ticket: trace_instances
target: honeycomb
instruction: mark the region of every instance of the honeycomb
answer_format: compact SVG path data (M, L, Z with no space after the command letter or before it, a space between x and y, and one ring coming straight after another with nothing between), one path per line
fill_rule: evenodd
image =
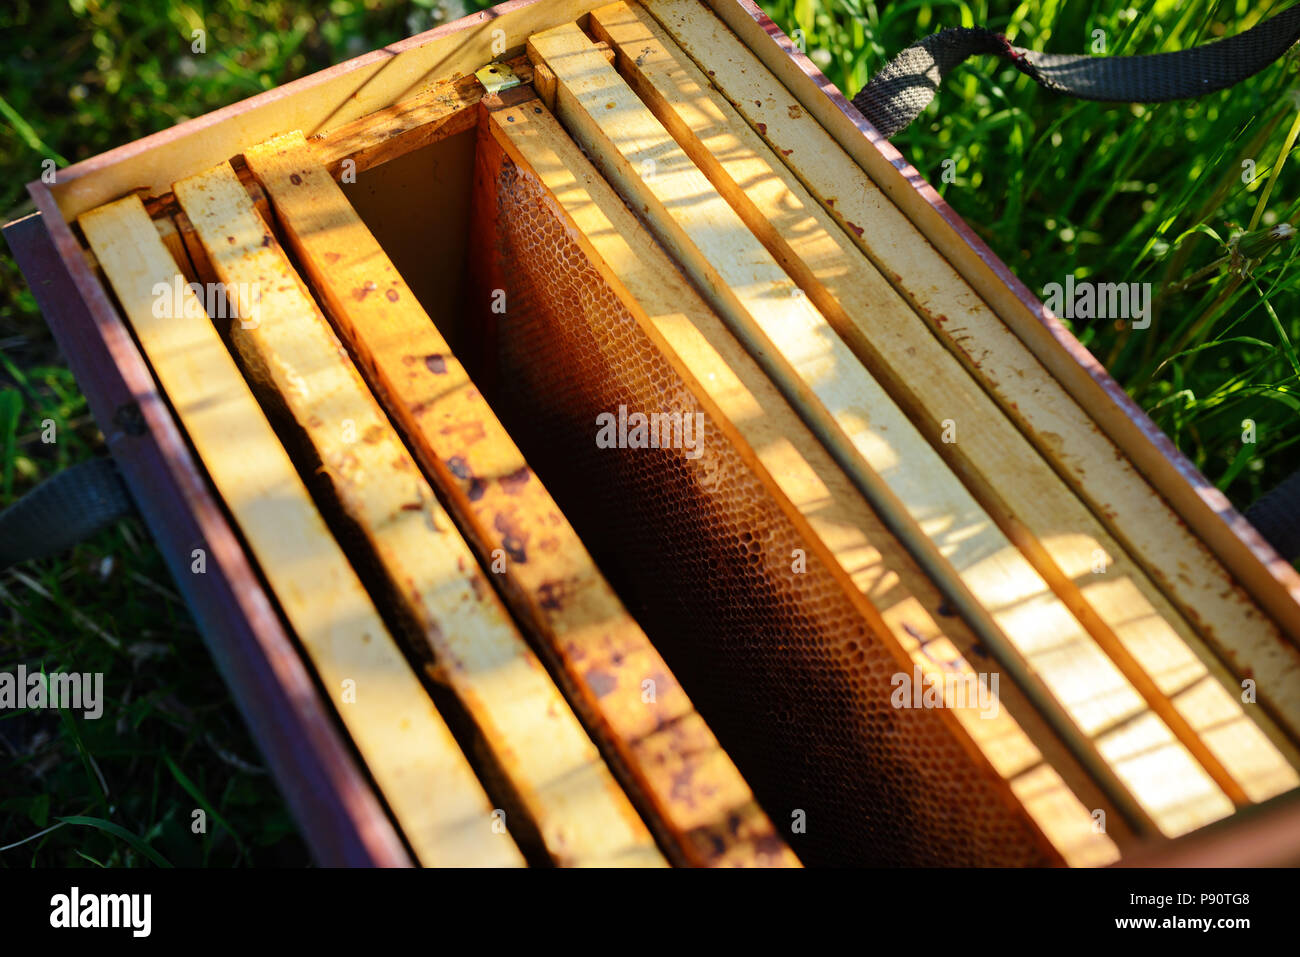
M523 451L748 781L773 822L806 865L1035 865L1060 863L1021 807L998 786L996 776L936 712L891 708L891 680L901 663L718 427L705 415L700 457L689 458L680 450L599 448L595 440L597 415L618 410L696 415L704 409L585 255L541 183L488 137L479 139L472 234L469 303L488 349L477 353L489 367L473 371ZM796 549L806 555L806 572L791 572ZM492 311L498 289L506 294L504 312Z

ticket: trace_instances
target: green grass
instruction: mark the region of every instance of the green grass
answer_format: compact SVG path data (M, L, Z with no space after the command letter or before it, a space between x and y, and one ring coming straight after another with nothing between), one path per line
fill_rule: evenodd
M1233 263L1227 243L1234 229L1296 221L1300 162L1276 167L1297 110L1293 64L1275 67L1233 90L1191 103L1132 108L1073 102L1043 91L1010 67L978 59L951 76L931 110L894 142L1033 290L1072 275L1104 282L1152 282L1161 298L1158 317L1146 332L1081 321L1074 330L1205 473L1243 507L1298 466L1296 243L1269 250L1257 261ZM301 863L307 855L143 527L129 521L58 557L0 574L0 669L103 671L108 711L98 722L59 713L0 713L0 843L0 866ZM42 161L75 162L437 23L442 5L333 0L326 7L295 2L10 2L0 8L0 207L7 219L27 210L23 183L40 175ZM855 0L768 0L763 4L788 33L801 29L810 53L832 80L851 95L890 54L942 26L980 24L1005 30L1019 45L1059 52L1088 52L1095 29L1103 30L1110 53L1159 52L1248 27L1267 7L1239 2L1029 0L1019 3L866 3ZM0 507L47 475L102 451L102 440L16 268L0 251ZM194 809L207 811L208 833L191 833ZM192 53L192 30L206 29L207 53ZM1244 419L1256 423L1257 443L1242 443ZM1242 160L1254 160L1256 180L1242 182ZM47 419L55 423L57 442L40 440Z

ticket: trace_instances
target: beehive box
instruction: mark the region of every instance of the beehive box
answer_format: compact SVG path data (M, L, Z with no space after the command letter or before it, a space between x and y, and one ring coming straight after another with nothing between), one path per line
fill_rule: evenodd
M748 0L517 1L406 41L80 164L30 187L40 213L5 230L151 528L318 859L327 863L486 865L1108 864L1211 840L1231 849L1242 811L1292 814L1300 764L1300 581L914 171Z

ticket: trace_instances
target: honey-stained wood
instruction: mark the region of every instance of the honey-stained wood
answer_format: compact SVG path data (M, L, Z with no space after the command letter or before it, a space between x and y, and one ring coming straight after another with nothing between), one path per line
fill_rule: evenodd
M370 599L326 527L282 447L196 296L183 280L137 196L131 196L83 214L78 220L175 411L246 539L336 709L417 856L423 865L522 865L522 858L509 835L492 833L491 805L452 735L381 620Z
M1223 789L1238 805L1263 800L1300 785L1300 774L1245 712L1236 679L951 353L920 322L915 313L818 202L653 19L639 7L620 2L591 12L592 29L618 50L620 72L751 229L956 472L1011 541L1016 544L1137 689ZM1073 428L1096 430L1081 413ZM1101 469L1093 466L1092 482L1104 481Z
M176 195L202 243L215 273L228 290L238 290L238 318L229 331L255 381L272 388L309 439L344 511L360 528L402 603L432 651L437 678L451 688L469 714L536 827L552 860L563 866L663 864L653 841L549 676L519 634L476 561L301 282L229 163L175 184ZM357 286L350 295L392 303L399 294L395 282Z
M182 273L190 277L194 271L183 239L173 216L154 217L154 225L165 246Z
M731 442L751 449L755 465L806 521L859 591L879 608L891 635L926 675L975 674L970 659L978 660L978 640L959 618L941 618L932 612L944 604L941 596L751 358L549 113L520 106L490 116L491 132L517 163L531 170L545 184L592 251L592 260L625 291L629 309L686 382L716 408L711 418L732 432ZM983 715L973 702L948 703L958 721L1067 863L1077 866L1111 863L1133 839L1118 814L1010 682L1000 686L1001 709ZM1107 807L1108 833L1094 828L1090 810Z
M580 541L401 276L319 160L319 147L292 133L247 151L247 161L268 193L300 262L346 343L359 360L424 467L435 477L459 523L476 545L484 563L498 572L511 606L541 642L580 712L648 805L678 858L693 865L797 865L739 774L647 638L610 589ZM655 678L654 699L645 700L643 681ZM726 822L733 815L743 823L732 830Z
M630 200L645 209L650 225L808 422L916 553L927 555L927 568L961 604L963 612L981 618L1005 668L1020 671L1026 684L1037 679L1056 701L1043 706L1067 711L1075 728L1060 725L1082 754L1093 748L1162 831L1173 836L1231 814L1233 804L1040 577L979 506L881 386L869 374L798 287L575 24L531 36L529 55L545 63L557 77L557 111L565 126Z
M176 212L167 217L173 221L183 249L186 255L185 262L190 263L190 273L201 282L218 282L206 252L186 213L177 206ZM178 257L177 261L182 262Z
M1269 682L1273 714L1297 737L1295 679L1300 658L1272 641L1268 624L1257 621L1262 608L1292 642L1300 642L1300 575L1273 551L1073 336L1011 272L888 141L882 138L750 0L707 0L728 30L698 4L674 0L646 0L646 6L778 152L790 149L790 166L836 215L866 231L868 222L878 225L862 243L877 251L884 274L899 282L924 275L927 282L900 290L924 303L928 291L936 296L931 313L919 310L955 348L962 361L980 370L995 397L1072 483L1193 622L1214 632L1202 631L1238 675L1254 677L1263 702L1263 675L1287 676ZM1191 528L1177 540L1178 562L1161 562L1161 543L1173 524L1171 510ZM1052 421L1077 422L1079 407L1099 426L1095 435L1063 433ZM1114 462L1114 484L1086 485L1092 464ZM929 276L950 277L956 272L957 285L941 282L931 291ZM1023 378L1033 401L1020 401L1014 391ZM851 199L861 207L854 217L836 209ZM981 316L991 307L1000 323ZM1167 502L1151 496L1147 481ZM1216 563L1232 575L1226 582ZM753 69L760 60L771 72ZM909 223L923 235L918 242Z

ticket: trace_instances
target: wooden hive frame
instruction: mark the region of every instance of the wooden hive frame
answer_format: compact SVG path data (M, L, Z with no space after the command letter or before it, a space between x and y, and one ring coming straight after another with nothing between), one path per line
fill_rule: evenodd
M385 607L415 633L416 655L432 657L431 673L454 692L475 733L474 751L520 821L533 854L566 865L602 863L652 865L663 860L558 693L506 619L491 587L332 333L256 206L267 197L224 164L175 184L180 210L144 227L152 249L166 242L173 256L206 280L219 281L236 296L227 336L284 436L297 431L312 451L300 468L329 476L320 501L347 519L352 555L379 576ZM552 658L599 738L623 758L614 764L645 801L648 817L675 862L712 865L797 864L668 670L600 577L542 489L405 285L300 134L250 149L247 154L335 316L369 369L389 368L387 396L409 410L404 422L462 522L472 530L484 562L503 574L514 604L547 638ZM119 264L140 235L92 228L119 203L83 215L92 250L112 255L108 278L142 333L152 329L142 293L133 301ZM170 371L186 350L141 336L153 366L175 392L204 387L202 356L189 359L181 377ZM266 511L248 533L275 545L275 496L262 496ZM300 577L281 600L290 606L310 590ZM154 272L177 273L164 253L148 263ZM213 428L197 415L188 425L201 439ZM652 674L657 692L647 701L638 680ZM175 337L196 323L188 322L158 326ZM381 769L386 756L372 748L367 762Z
M1269 742L1293 761L1296 696L1285 676L1295 674L1295 642L1300 634L1300 580L1131 402L1087 353L751 3L731 1L648 0L646 7L684 52L697 60L720 58L731 71L746 57L758 59L782 87L746 106L739 75L715 70L714 85L776 157L812 124L843 152L819 151L824 163L784 163L824 214L847 227L906 304L926 320L947 349L1006 415L1068 487L1080 496L1101 522L1092 536L1110 558L1132 555L1148 601L1176 606L1163 620L1190 618L1218 658L1198 646L1190 630L1177 629L1220 689L1242 674L1260 674L1261 699L1277 722L1259 721ZM523 72L522 47L532 35L575 21L600 37L602 18L586 18L601 3L516 2L431 32L60 172L57 185L30 184L41 218L5 230L20 241L19 260L29 275L64 276L75 290L37 289L40 302L71 307L55 330L90 398L113 449L133 486L162 493L141 507L180 583L194 542L211 546L215 588L182 586L237 697L252 716L253 729L300 819L314 821L321 859L394 863L403 857L385 823L377 822L368 788L348 761L286 639L230 526L220 514L112 303L86 262L68 222L136 188L161 198L178 181L289 129L312 133L326 167L336 171L347 158L363 169L461 124L479 95L466 79L442 82L411 97L427 81L470 71L504 54ZM1216 556L1236 580L1232 600L1245 610L1252 629L1240 635L1197 587L1196 574L1165 574L1153 557L1164 542L1156 528L1173 528L1195 571L1213 567ZM828 195L828 183L845 174L860 175L871 215L907 217L930 244L882 251L858 230L849 200ZM1119 448L1132 462L1116 492L1105 492L1083 478L1082 459L1059 454L1050 425L1080 419L1095 421L1101 430L1081 433L1087 449ZM1103 614L1089 620L1088 602L1060 595L1096 639L1111 633L1105 650L1148 705L1167 698L1175 683L1141 685L1143 646L1130 646ZM953 301L928 301L897 265L925 260L925 249L950 264ZM1019 401L1004 371L977 372L996 358L1037 374L1052 399L1035 407ZM1212 744L1197 756L1211 777L1239 805L1266 795L1232 791L1235 773ZM315 744L304 758L257 726L271 715ZM797 266L805 254L781 246L778 234L769 248L802 286L817 289L815 268L800 276ZM954 337L947 322L958 311L982 323L982 341ZM1164 499L1161 522L1131 521L1153 489ZM1007 506L999 523L1029 555L1041 538L1009 524ZM870 366L875 346L854 340L841 317L835 329ZM303 781L332 781L324 808ZM986 487L980 504L999 515L995 488ZM1039 552L1035 564L1050 571L1061 559ZM173 252L183 246L164 222L160 230ZM829 290L809 296L814 307L838 298ZM1177 725L1181 711L1172 701L1161 716ZM1199 741L1195 729L1174 730L1183 743ZM545 96L554 78L541 75L537 84ZM983 474L986 462L961 474L968 479ZM1048 583L1068 590L1068 574ZM822 439L837 445L827 422ZM1282 677L1266 685L1268 670Z
M815 217L844 225L843 238L857 244L915 312L952 354L929 359L905 353L872 368L885 367L904 380L923 371L944 376L944 393L956 400L963 378L942 367L960 361L988 394L973 396L975 404L995 401L1008 417L981 416L1003 428L999 457L962 470L975 479L990 510L1005 516L1014 511L1007 502L997 503L997 484L1035 496L1042 516L1018 508L1030 534L1036 524L1044 530L1026 551L1047 550L1046 563L1065 571L1073 563L1064 549L1102 546L1108 561L1120 551L1112 535L1131 553L1143 573L1135 578L1146 597L1128 594L1103 597L1128 609L1151 602L1223 681L1223 668L1190 630L1190 620L1213 649L1241 673L1277 676L1260 694L1265 707L1292 728L1300 717L1295 678L1300 678L1300 648L1282 637L1287 631L1261 613L1246 591L1227 577L1215 556L1184 526L1138 471L1124 461L1112 440L972 290L957 270L924 241L825 130L796 110L775 108L781 93L754 68L754 57L720 22L689 5L668 0L648 4L682 48L708 54L718 109L785 161L790 191L800 193ZM1030 489L1019 475L997 470L1038 458L1024 446L1029 442L1094 513L1071 527L1091 527L1091 543L1053 541L1050 533L1056 506L1077 511L1082 503L1053 492L1050 478ZM873 301L890 300L889 290L846 284L839 299L851 303L863 293ZM1121 627L1098 622L1093 632L1111 630L1109 649L1124 641ZM847 337L862 341L869 324L863 315ZM1292 747L1268 721L1268 736L1281 747ZM879 348L865 344L854 347L864 359ZM1108 463L1101 476L1087 473L1091 463ZM856 222L876 223L869 235ZM934 419L919 408L918 421ZM923 336L916 346L934 348ZM948 447L961 456L960 442ZM1014 423L1022 436L1006 431Z
M492 809L451 733L420 686L340 549L333 541L288 458L190 287L176 283L182 295L165 310L157 309L157 286L172 287L177 270L138 197L132 196L85 213L79 223L144 347L185 428L211 471L214 482L241 527L358 748L422 864L522 864L518 849L485 826L476 830L465 825L475 817L486 820ZM436 782L445 801L428 802L426 790Z

